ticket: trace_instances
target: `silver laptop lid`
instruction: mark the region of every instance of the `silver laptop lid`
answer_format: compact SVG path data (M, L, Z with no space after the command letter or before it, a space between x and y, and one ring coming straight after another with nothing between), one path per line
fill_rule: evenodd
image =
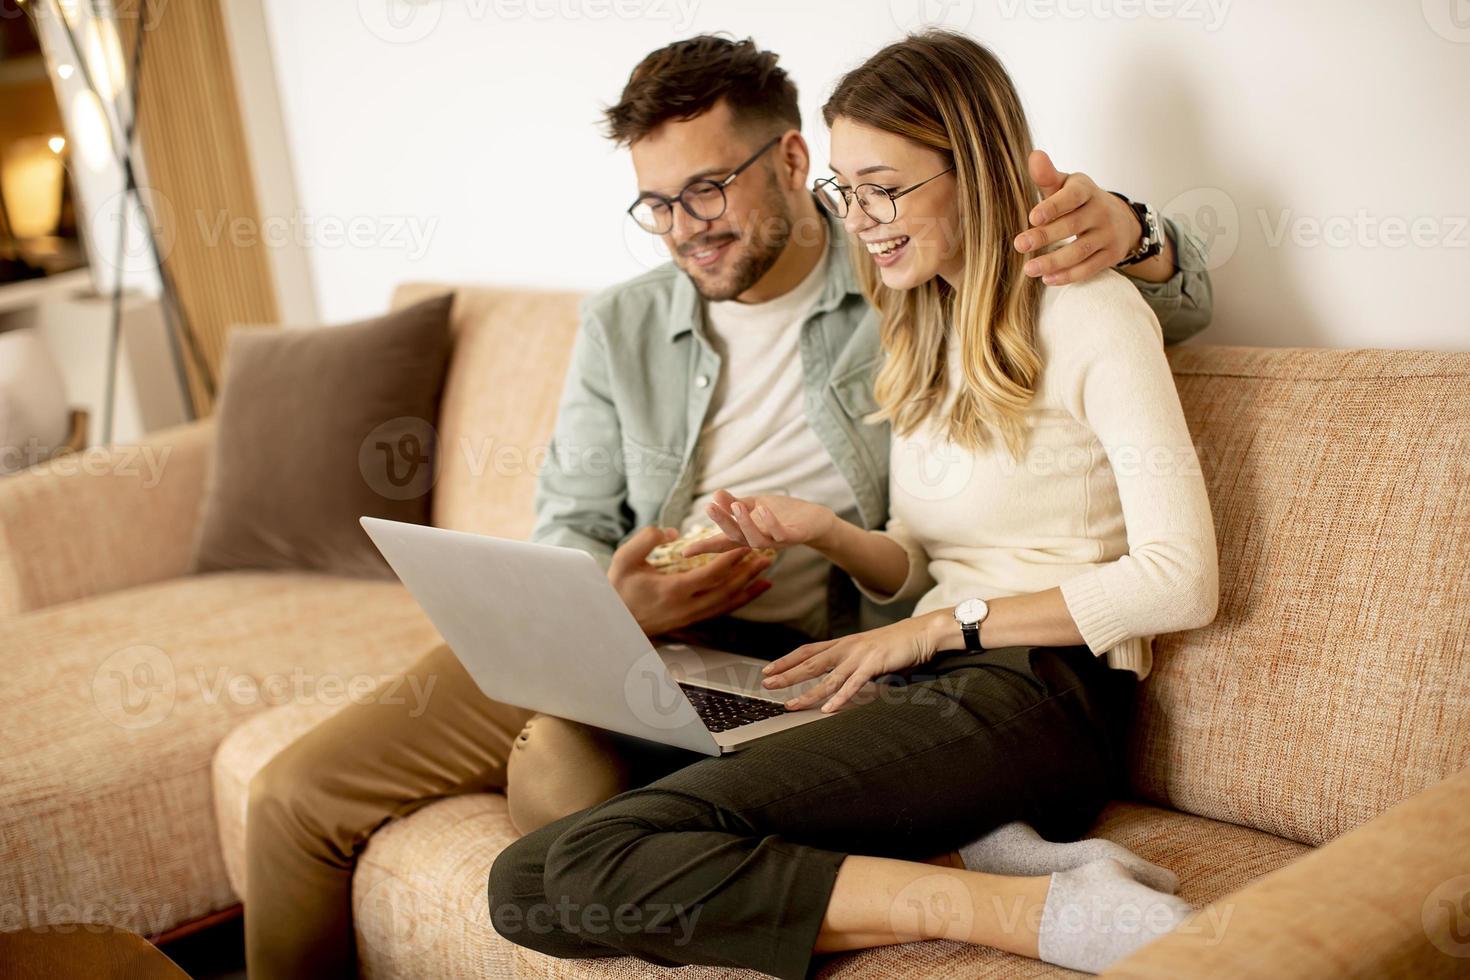
M706 754L719 755L717 742L681 694L660 657L593 558L582 551L362 516L360 523L485 694L496 700Z

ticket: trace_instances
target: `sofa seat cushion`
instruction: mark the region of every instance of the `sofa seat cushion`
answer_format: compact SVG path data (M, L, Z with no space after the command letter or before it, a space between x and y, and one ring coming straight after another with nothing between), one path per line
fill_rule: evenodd
M219 740L244 719L279 702L341 704L379 676L405 666L439 641L436 633L401 584L298 573L228 572L180 578L51 607L5 620L0 648L6 681L0 688L0 787L0 892L17 912L0 929L80 920L105 922L149 936L235 903L220 854L208 772Z
M377 831L360 859L353 883L353 906L362 971L367 976L634 978L659 975L660 970L631 957L561 961L509 943L493 931L488 918L486 885L492 860L518 836L508 817L505 796L494 793L460 796L436 802ZM1180 896L1202 906L1295 859L1311 848L1263 832L1136 802L1117 801L1107 806L1089 835L1107 837L1177 872L1181 879ZM279 750L336 708L293 704L255 716L227 737L216 758L214 778L220 813L220 835L233 882L240 888L249 781ZM988 948L936 941L837 955L822 968L823 977L960 975L978 977L1085 976ZM684 980L762 976L755 972L699 967L676 974ZM1205 926L1224 929L1228 903Z
M467 976L590 978L654 977L665 972L632 957L563 961L507 942L490 927L485 890L489 867L498 853L516 838L502 794L481 794L440 801L383 828L371 839L354 877L353 899L359 951L366 977ZM1107 807L1090 834L1116 840L1181 875L1181 897L1201 906L1296 858L1310 848L1262 832L1137 803L1115 802ZM829 956L819 974L826 979L879 976L1078 977L1082 974L986 947L935 940ZM759 972L697 966L666 974L684 980L759 980ZM1228 902L1205 927L1221 930L1228 924Z

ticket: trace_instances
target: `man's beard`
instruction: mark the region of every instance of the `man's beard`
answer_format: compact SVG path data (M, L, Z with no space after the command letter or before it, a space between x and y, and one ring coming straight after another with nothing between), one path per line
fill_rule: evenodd
M734 259L729 270L719 282L702 281L697 270L685 269L696 289L705 300L718 302L734 299L754 286L774 265L789 241L791 230L790 212L784 199L773 195L773 209L760 219L755 229L755 236L748 251Z

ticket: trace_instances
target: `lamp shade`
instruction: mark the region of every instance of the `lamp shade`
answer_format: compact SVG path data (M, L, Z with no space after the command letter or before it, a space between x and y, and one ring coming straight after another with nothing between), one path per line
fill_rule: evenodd
M51 137L34 136L17 139L7 147L0 162L0 189L15 237L19 239L35 238L54 234L60 219L63 198L64 170L62 158L48 146Z

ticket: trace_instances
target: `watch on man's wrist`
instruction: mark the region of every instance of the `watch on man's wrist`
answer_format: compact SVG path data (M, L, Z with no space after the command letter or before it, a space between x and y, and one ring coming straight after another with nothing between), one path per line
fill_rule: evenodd
M1148 204L1132 201L1120 193L1114 191L1113 194L1129 206L1140 224L1141 238L1138 248L1118 262L1116 266L1120 267L1132 265L1146 260L1161 253L1163 245L1163 230L1157 214Z
M969 652L978 653L984 650L979 637L980 626L989 613L988 603L982 598L971 598L961 602L955 607L954 618L960 626L965 645L965 649Z

